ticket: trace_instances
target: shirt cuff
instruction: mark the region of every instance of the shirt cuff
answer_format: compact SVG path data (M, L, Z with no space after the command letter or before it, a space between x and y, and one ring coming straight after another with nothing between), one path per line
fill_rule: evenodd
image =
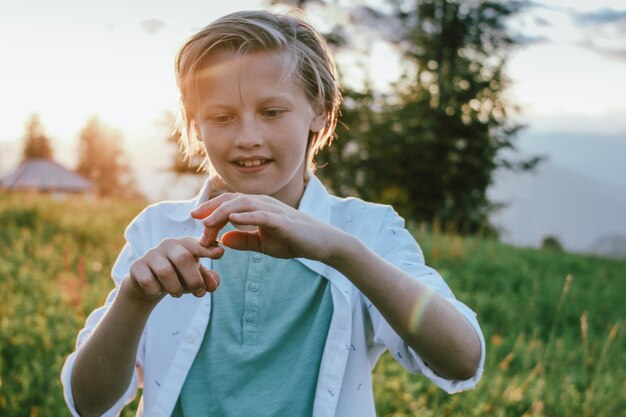
M464 304L455 299L448 299L457 309L460 312L466 317L474 329L479 339L481 351L479 365L474 375L470 378L466 380L453 380L444 378L437 374L420 356L407 346L407 349L410 353L418 368L417 371L420 372L439 387L449 394L452 394L472 389L477 385L481 378L483 373L484 367L486 348L486 344L480 327L476 318L476 314Z
M448 299L468 320L476 332L480 340L481 354L478 368L475 374L470 378L466 380L454 380L445 378L439 375L412 349L404 342L386 322L384 327L378 330L378 336L385 340L392 341L385 345L395 359L410 372L421 373L440 388L450 394L456 393L474 388L482 377L485 358L485 341L481 330L476 319L475 313L462 303L454 299Z

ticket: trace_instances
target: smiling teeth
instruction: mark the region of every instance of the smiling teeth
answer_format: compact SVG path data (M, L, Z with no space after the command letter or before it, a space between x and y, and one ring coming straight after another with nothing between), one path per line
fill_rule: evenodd
M248 167L252 167L259 166L266 162L265 160L247 160L245 161L237 161L237 163L241 166Z

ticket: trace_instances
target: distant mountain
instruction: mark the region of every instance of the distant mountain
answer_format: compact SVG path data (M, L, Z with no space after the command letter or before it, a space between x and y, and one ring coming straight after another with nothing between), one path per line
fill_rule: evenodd
M603 237L597 240L589 247L588 252L594 254L613 257L618 258L626 258L626 236L622 235L616 235L610 236Z
M521 135L517 144L519 149L523 152L530 155L541 154L549 156L550 161L561 166L572 169L597 180L619 188L626 194L626 131L617 132L609 134L605 133L592 133L581 131L568 132L566 131L542 130L530 128Z
M610 235L612 241L621 242L622 238L626 239L626 194L622 188L593 178L574 169L562 166L548 160L542 163L534 174L505 172L497 172L494 185L488 191L491 201L505 203L506 207L493 215L491 221L502 230L503 241L517 245L538 247L545 236L556 236L566 250L577 252L611 255L615 254L614 247L602 240Z

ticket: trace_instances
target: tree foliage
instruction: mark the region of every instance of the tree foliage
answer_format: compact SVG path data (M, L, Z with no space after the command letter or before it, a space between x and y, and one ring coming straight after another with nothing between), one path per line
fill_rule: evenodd
M511 151L504 157L504 150L515 151L514 140L522 126L511 121L510 114L514 107L505 101L503 95L510 82L504 73L508 53L516 42L507 32L506 21L521 9L523 3L512 1L408 0L389 0L378 5L378 11L363 5L352 4L352 21L358 24L360 20L374 29L378 27L402 58L403 75L388 92L377 91L367 86L362 89L346 89L342 112L343 125L338 128L338 140L316 158L324 168L318 172L336 193L357 195L370 200L393 204L406 218L418 221L431 222L436 219L463 232L474 232L487 225L487 216L494 206L487 199L486 192L497 168L531 169L539 159L514 160Z
M79 160L76 171L80 174L94 183L96 192L99 196L134 197L139 196L136 185L131 175L131 169L128 163L122 147L122 136L121 132L102 123L95 115L88 120L86 124L80 132L78 152Z
M32 114L26 122L25 128L24 145L22 157L25 160L35 158L53 159L53 151L48 136L45 134L43 126L39 117L37 114Z
M501 159L501 150L513 148L513 142L521 126L510 121L509 112L511 108L502 97L510 82L504 72L508 52L515 43L506 30L505 21L519 10L521 3L512 1L458 1L432 0L413 2L397 2L395 15L407 30L404 41L398 45L404 59L413 64L397 86L399 102L385 107L386 121L391 128L390 133L377 147L382 157L398 156L401 167L408 167L408 176L393 171L381 190L399 183L404 184L411 199L400 202L405 211L425 220L440 218L443 222L456 224L465 230L473 231L485 224L491 206L485 194L497 167L528 169L538 160L516 161ZM390 156L387 141L404 144Z

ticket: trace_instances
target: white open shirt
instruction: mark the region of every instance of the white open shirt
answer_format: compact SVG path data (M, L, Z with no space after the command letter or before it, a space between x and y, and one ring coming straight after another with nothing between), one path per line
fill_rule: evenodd
M349 416L360 417L375 416L371 371L382 353L387 349L409 371L422 374L450 394L473 388L481 378L485 357L485 342L474 312L456 299L438 272L424 264L423 254L412 236L404 226L404 221L390 206L368 203L355 198L341 199L330 195L315 176L311 176L298 210L354 235L382 257L432 289L452 303L470 322L479 336L481 344L481 360L476 374L466 381L449 380L439 376L401 339L367 298L343 275L322 263L306 259L297 260L330 281L334 309L320 367L313 409L313 417ZM137 416L156 417L170 417L183 384L204 336L211 310L211 294L199 298L189 294L179 298L165 297L153 311L143 332L138 350L136 370L127 391L103 416L117 416L125 404L133 400L139 387L143 387L143 395ZM163 202L147 207L128 227L125 234L127 242L113 267L112 275L116 285L103 306L91 313L79 334L76 346L77 351L92 332L115 298L121 282L136 259L167 237L201 236L203 223L190 217L190 211L209 197L209 182L194 200L179 202ZM71 389L71 375L76 351L66 359L61 375L66 401L73 415L77 416ZM211 269L211 259L201 259L203 264Z

